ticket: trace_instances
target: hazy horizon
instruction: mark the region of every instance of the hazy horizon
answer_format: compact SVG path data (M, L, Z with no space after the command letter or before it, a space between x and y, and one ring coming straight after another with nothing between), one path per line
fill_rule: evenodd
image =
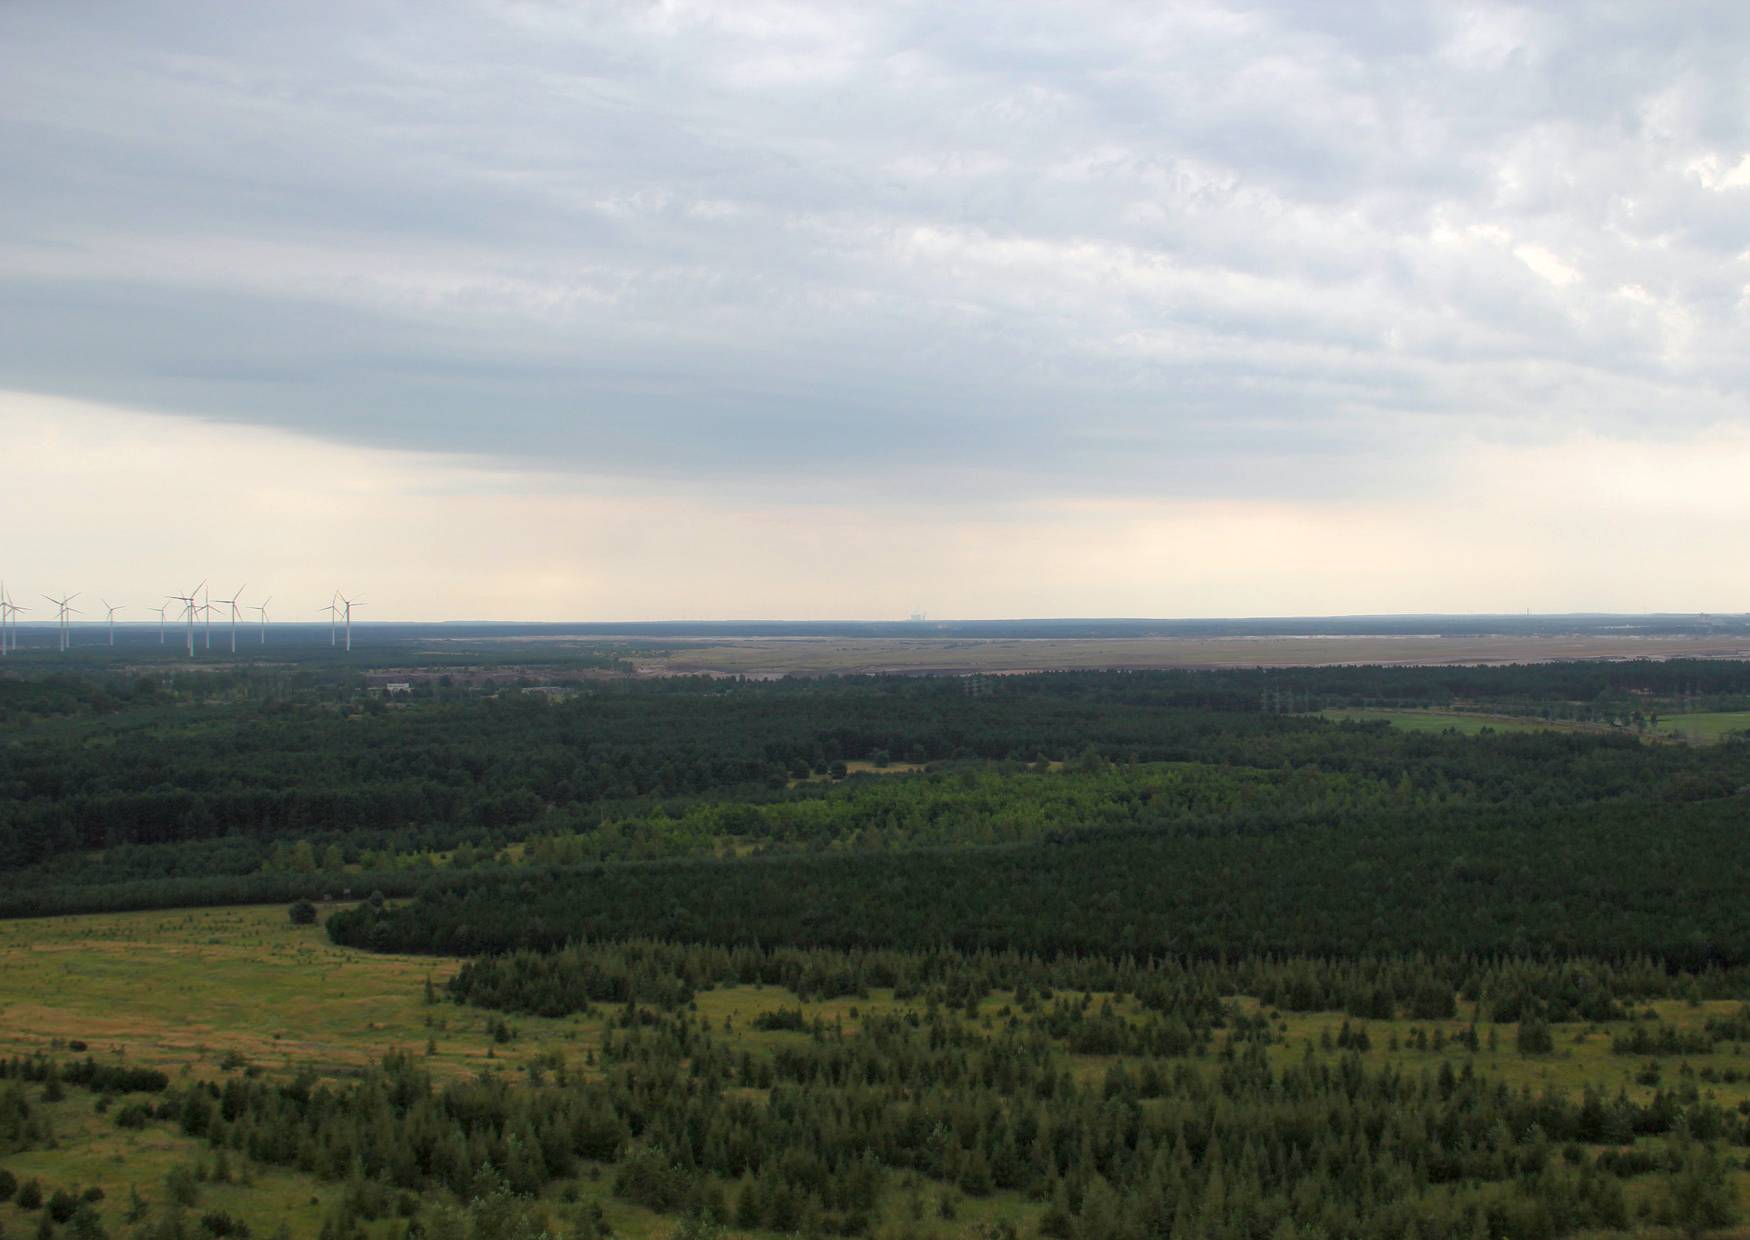
M387 616L358 614L352 620L353 627L509 627L634 631L644 627L745 628L759 627L908 629L920 632L982 626L1120 626L1321 625L1432 621L1536 625L1567 621L1602 623L1619 621L1718 622L1750 622L1750 611L1715 610L1652 612L1413 612L1235 615L1137 616L1106 615L882 616L792 617L768 614L731 617L659 615L609 619L583 617ZM269 625L327 630L330 626L325 610L280 612L277 605L270 608ZM156 633L161 628L153 603L144 619L136 613L141 609L118 606L115 629ZM51 631L57 626L54 603L37 594L40 606L18 620L20 629ZM109 627L101 604L70 617L69 625L98 631ZM184 632L187 614L172 608L164 622L168 632ZM257 633L261 620L252 608L238 620L239 632ZM228 630L231 622L214 599L213 633ZM195 620L197 635L206 633L205 620ZM14 602L26 597L12 592Z

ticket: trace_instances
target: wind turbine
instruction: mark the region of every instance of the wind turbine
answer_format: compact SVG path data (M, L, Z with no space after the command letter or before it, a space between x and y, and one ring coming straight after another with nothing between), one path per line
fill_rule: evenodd
M204 635L205 649L211 651L211 618L213 611L209 597L206 592L206 583L202 582L202 611L204 615Z
M260 644L265 646L265 633L268 621L267 607L271 600L271 595L261 605L250 605L250 609L257 610L259 614L260 632Z
M60 599L56 599L45 594L44 598L57 606L58 611L57 616L59 642L58 649L63 652L67 651L70 647L69 614L79 612L79 609L71 608L71 602L79 596L78 592Z
M147 609L156 612L160 617L160 642L161 646L166 645L166 614L169 609L165 606Z
M198 596L207 584L203 581L187 596L167 596L174 601L182 601L185 605L185 615L187 622L187 651L190 658L194 658L194 627Z
M1 582L0 585L0 658L8 653L7 625L10 618L11 635L10 648L14 654L17 650L17 617L19 612L30 609L14 603Z
M226 605L229 609L231 624L231 653L236 654L237 625L239 610L239 604L243 587L239 587L231 599L219 599L220 603Z
M115 613L126 606L125 604L119 605L109 605L105 599L100 599L107 611L108 633L108 644L112 649L114 645L114 633Z
M326 611L331 615L331 648L337 647L337 627L340 608L334 603L334 596L331 596L330 603L324 608L319 610Z
M350 600L342 593L337 590L336 595L343 605L343 614L345 629L345 650L350 653L351 645L351 611L355 605L363 605L363 600Z
M19 646L18 619L19 613L33 609L10 601L8 605L12 615L12 637L11 646L13 653L17 653Z

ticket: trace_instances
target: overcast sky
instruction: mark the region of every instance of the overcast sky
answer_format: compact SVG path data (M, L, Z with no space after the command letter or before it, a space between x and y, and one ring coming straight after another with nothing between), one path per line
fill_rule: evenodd
M543 618L1297 614L1371 611L1750 610L1750 7L1737 2L1486 5L1383 3L453 3L10 0L0 18L0 570L15 595L68 588L142 604L209 574L312 614L335 585L368 594L378 618Z

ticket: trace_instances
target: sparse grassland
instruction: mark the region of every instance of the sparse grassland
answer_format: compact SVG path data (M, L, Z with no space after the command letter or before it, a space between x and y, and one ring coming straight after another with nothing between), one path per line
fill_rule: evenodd
M0 922L0 1055L50 1050L73 1039L87 1042L93 1053L123 1056L129 1062L181 1073L210 1074L227 1054L267 1069L307 1066L329 1075L373 1061L391 1047L419 1049L433 1035L441 1046L433 1070L471 1071L483 1060L486 1040L475 1030L429 1030L422 998L424 978L444 981L450 962L358 952L331 945L319 926L291 926L283 906L136 913Z
M219 1079L240 1071L287 1077L307 1066L331 1077L346 1077L394 1046L424 1054L434 1072L451 1077L493 1070L519 1080L540 1060L587 1076L614 1014L606 1010L563 1019L514 1017L515 1036L495 1043L485 1010L425 998L425 979L440 983L458 966L456 961L363 953L331 945L318 927L293 927L280 907L261 907L74 917L0 923L0 1054L72 1054L75 1040L102 1061L161 1067L176 1080ZM1553 1053L1527 1057L1515 1051L1513 1025L1479 1025L1481 1048L1471 1052L1461 1040L1473 1014L1462 1003L1456 1018L1360 1022L1334 1013L1268 1013L1277 1064L1333 1054L1345 1025L1368 1034L1364 1062L1418 1074L1466 1066L1511 1086L1576 1095L1587 1086L1644 1103L1659 1089L1710 1098L1727 1109L1750 1106L1750 1046L1721 1042L1713 1054L1657 1057L1613 1054L1610 1039L1633 1022L1555 1025ZM314 1235L341 1186L278 1168L233 1161L227 1181L214 1180L214 1155L204 1144L157 1123L138 1130L119 1129L86 1090L73 1088L47 1108L57 1144L6 1159L20 1180L38 1176L46 1187L99 1185L104 1222L118 1232L133 1188L150 1202L162 1202L166 1175L177 1166L201 1169L200 1210L221 1209L249 1222L263 1238L283 1221L294 1236ZM785 1007L855 1032L869 1017L920 1007L879 989L866 996L804 1003L778 987L734 986L699 993L697 1015L757 1058L807 1039L807 1033L754 1029L755 1017ZM618 1200L609 1193L613 1174L598 1169L548 1191L556 1212L596 1203L622 1237L666 1237L676 1223ZM999 1219L1027 1228L1038 1220L1044 1204L1003 1192L959 1200L956 1220L933 1235L973 1235ZM1738 1010L1736 1001L1637 1004L1637 1018L1689 1031ZM980 1002L973 1020L980 1029L998 1031L1012 1013L1015 995L999 991ZM1068 1056L1074 1077L1097 1082L1117 1060L1106 1056ZM35 1219L14 1204L0 1207L3 1234L25 1234ZM1094 995L1122 1016L1142 1022L1146 1013L1135 998ZM1750 1208L1750 1179L1739 1160L1731 1180ZM1629 1183L1631 1202L1657 1191L1648 1179ZM1255 1016L1261 1006L1237 996L1234 1010ZM1212 1054L1194 1061L1217 1073L1220 1059ZM934 1202L943 1188L929 1185L926 1198ZM388 1220L374 1234L397 1234Z
M288 1079L307 1067L330 1079L348 1077L392 1048L413 1051L440 1079L482 1073L524 1075L538 1059L550 1069L555 1055L585 1076L611 1019L605 1012L563 1019L516 1016L512 1040L498 1044L486 1028L494 1013L424 996L426 977L440 987L459 961L368 953L331 945L319 926L293 926L282 906L267 906L0 921L0 1056L38 1053L160 1068L178 1082L254 1071ZM21 1182L37 1176L45 1187L103 1188L99 1211L108 1227L120 1231L132 1187L150 1202L163 1202L165 1177L176 1166L201 1169L199 1208L229 1211L265 1238L283 1221L295 1237L315 1236L341 1186L278 1168L233 1161L231 1182L207 1181L213 1158L205 1144L157 1124L126 1131L94 1108L94 1094L69 1087L64 1100L47 1105L56 1145L7 1157L4 1164ZM697 1000L700 1014L736 1030L738 1043L764 1056L806 1035L753 1028L758 1015L799 1004L781 988L749 986L708 991ZM612 1170L597 1167L572 1183L549 1186L556 1212L598 1203L617 1235L632 1240L668 1236L677 1223L611 1196ZM1021 1224L1038 1213L1037 1204L1000 1193L957 1202L957 1225L970 1230L1002 1218ZM802 1005L808 1014L855 1028L861 1015L899 1007L889 994ZM28 1234L37 1216L11 1204L0 1206L0 1235ZM400 1235L386 1221L372 1234Z
M100 1188L104 1194L98 1210L111 1234L120 1234L134 1193L161 1213L166 1199L166 1180L174 1168L200 1169L196 1213L222 1211L251 1223L253 1232L265 1240L282 1221L294 1236L316 1236L324 1213L340 1188L281 1168L233 1165L225 1180L213 1179L214 1161L204 1143L159 1124L136 1130L118 1128L113 1109L97 1112L90 1092L70 1088L62 1101L45 1104L56 1142L55 1148L24 1151L7 1157L3 1165L22 1182L38 1178L46 1191L59 1187ZM11 1203L0 1207L0 1225L7 1236L32 1234L38 1215Z

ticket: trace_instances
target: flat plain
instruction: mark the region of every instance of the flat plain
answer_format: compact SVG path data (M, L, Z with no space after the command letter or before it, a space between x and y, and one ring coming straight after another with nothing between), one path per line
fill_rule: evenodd
M1525 664L1578 660L1680 659L1737 659L1750 657L1750 641L1741 636L1616 636L1584 634L1569 637L1519 636L1152 637L1118 638L903 638L766 637L677 641L661 651L639 651L631 660L642 675L702 674L764 676L835 674L996 674L1051 670L1125 670L1372 665L1392 666Z

